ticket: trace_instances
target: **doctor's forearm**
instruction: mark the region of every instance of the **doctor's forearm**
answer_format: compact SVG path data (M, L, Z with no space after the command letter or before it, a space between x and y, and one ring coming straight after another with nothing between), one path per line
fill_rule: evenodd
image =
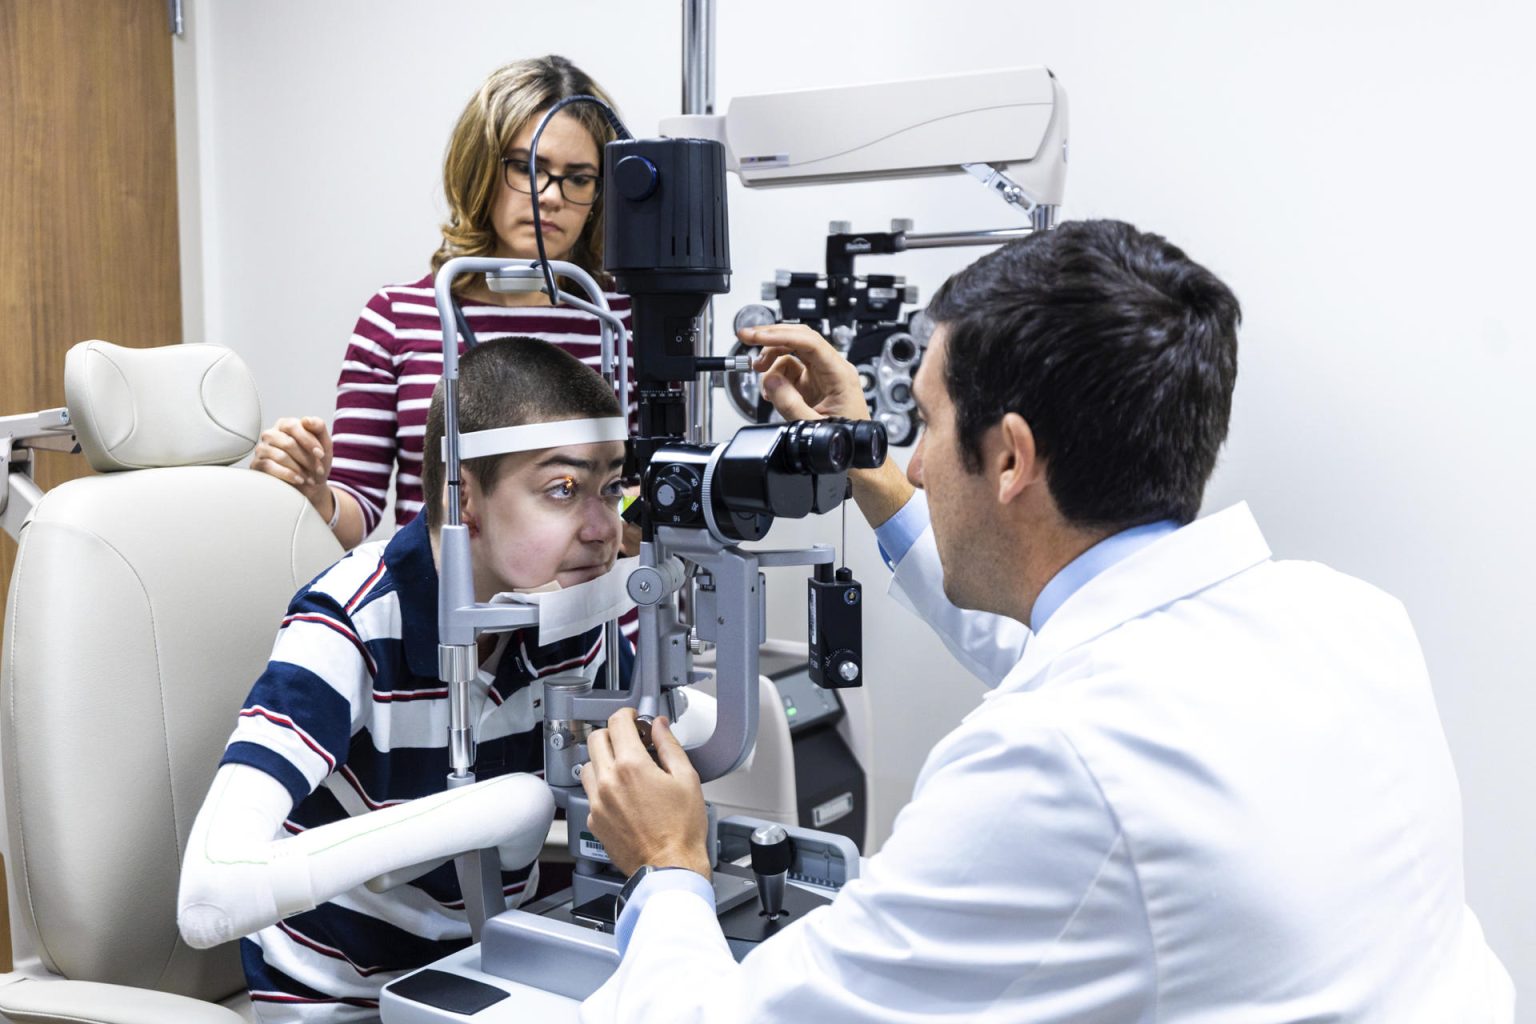
M884 465L872 470L853 470L848 473L853 486L853 496L862 513L872 528L877 528L883 524L904 506L916 490L907 480L901 468L888 458Z

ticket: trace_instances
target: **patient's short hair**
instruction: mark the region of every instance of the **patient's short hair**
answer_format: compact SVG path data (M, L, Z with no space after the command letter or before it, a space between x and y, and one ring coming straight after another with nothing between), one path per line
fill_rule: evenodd
M457 394L458 428L463 433L558 420L621 416L620 406L612 387L598 373L561 348L533 337L517 336L479 343L460 357ZM441 446L444 428L444 387L440 380L431 398L424 440L422 478L425 515L429 529L437 531L443 522L444 467ZM506 465L506 453L463 460L461 464L477 478L484 493L493 492Z

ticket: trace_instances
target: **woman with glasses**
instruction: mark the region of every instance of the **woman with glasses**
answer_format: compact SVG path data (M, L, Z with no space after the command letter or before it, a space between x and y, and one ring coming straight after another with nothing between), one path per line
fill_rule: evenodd
M345 354L339 379L333 437L320 417L282 418L260 436L252 466L303 491L347 550L358 545L383 519L391 471L396 473L395 522L404 526L422 507L422 440L430 396L442 370L442 336L433 293L434 275L447 260L461 255L537 259L534 206L537 202L546 258L575 263L601 282L608 280L602 269L602 146L613 138L612 130L595 104L572 104L555 116L540 136L535 172L530 180L529 148L538 123L551 105L570 95L585 94L612 101L590 77L564 57L550 56L513 62L493 72L464 109L449 139L443 173L449 216L428 274L416 280L379 289L362 311ZM599 364L600 326L595 316L552 305L543 292L492 294L481 275L462 275L452 290L477 341L523 334L556 343L592 367ZM609 305L628 323L631 305L624 295L608 294Z

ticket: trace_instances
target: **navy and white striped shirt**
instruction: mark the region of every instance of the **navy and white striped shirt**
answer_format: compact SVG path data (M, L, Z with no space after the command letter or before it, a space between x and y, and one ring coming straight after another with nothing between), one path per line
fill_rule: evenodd
M284 784L295 802L284 828L293 833L442 791L450 768L448 751L449 705L446 687L437 678L437 577L424 518L417 518L388 541L361 545L295 596L278 635L270 662L250 693L221 762L255 766ZM389 892L377 894L362 887L241 940L247 981L263 1021L374 1020L379 990L391 979L464 947L469 933L461 894L451 862ZM601 628L545 647L536 646L536 629L508 633L495 658L482 666L480 688L472 688L471 707L479 724L475 774L480 780L514 772L542 773L542 678L579 669L595 677L605 659ZM527 869L502 874L505 891L514 906L537 882Z

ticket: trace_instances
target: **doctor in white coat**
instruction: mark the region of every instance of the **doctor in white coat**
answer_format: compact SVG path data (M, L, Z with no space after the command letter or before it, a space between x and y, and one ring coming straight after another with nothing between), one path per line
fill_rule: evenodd
M895 590L993 690L931 753L889 840L830 905L792 923L736 964L714 919L698 779L663 723L654 730L662 766L649 760L627 711L591 740L591 826L622 871L643 873L620 918L621 968L582 1008L589 1022L1275 1022L1511 1022L1513 987L1465 904L1459 791L1418 644L1402 604L1368 585L1312 562L1276 562L1246 505L1195 518L1227 426L1236 372L1237 299L1217 278L1163 239L1114 221L1069 223L993 252L946 282L928 309L939 325L914 387L927 425L904 481L892 466L860 475L855 494L893 567ZM746 339L775 361L764 384L785 416L865 415L857 374L806 328L769 327Z

